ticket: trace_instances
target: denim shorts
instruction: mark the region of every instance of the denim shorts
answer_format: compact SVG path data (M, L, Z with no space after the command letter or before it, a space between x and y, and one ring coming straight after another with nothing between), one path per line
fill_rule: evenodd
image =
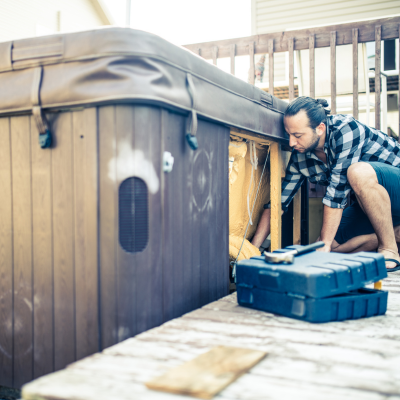
M374 233L374 230L368 218L356 201L352 205L345 209L344 209L342 217L335 239L339 244L343 244L354 237ZM379 184L383 186L388 192L391 202L391 206L393 226L400 225L400 168L391 165L378 162L368 162L375 169Z

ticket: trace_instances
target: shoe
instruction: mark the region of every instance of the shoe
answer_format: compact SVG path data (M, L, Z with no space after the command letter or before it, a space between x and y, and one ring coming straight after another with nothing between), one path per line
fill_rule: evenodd
M396 263L396 267L391 268L387 268L387 272L389 273L390 272L400 271L400 261L395 259L387 258L385 258L385 262L387 261Z

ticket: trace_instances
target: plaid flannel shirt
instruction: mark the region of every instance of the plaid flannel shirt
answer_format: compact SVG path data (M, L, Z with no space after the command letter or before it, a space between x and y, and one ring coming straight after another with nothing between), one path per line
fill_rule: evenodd
M333 115L327 117L327 125L326 140L324 146L324 151L327 157L327 164L323 163L313 152L300 153L293 149L290 160L286 169L286 175L282 184L282 210L286 211L291 201L306 177L312 183L328 186L322 203L332 208L345 208L347 201L347 195L351 189L347 179L347 170L350 165L359 161L380 162L400 167L400 145L397 141L378 130L367 126L356 120L351 115ZM263 208L269 208L271 204L267 204Z

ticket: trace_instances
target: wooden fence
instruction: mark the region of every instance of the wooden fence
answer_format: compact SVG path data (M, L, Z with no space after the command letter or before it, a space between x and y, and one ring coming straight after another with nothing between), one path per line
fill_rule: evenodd
M269 92L274 95L274 53L289 52L289 102L295 98L294 71L294 51L309 49L309 68L310 96L315 97L315 48L330 47L331 85L331 108L332 114L336 114L336 46L352 44L353 98L353 116L357 119L359 114L358 89L358 43L375 42L375 127L380 130L381 96L381 40L387 40L399 38L400 17L394 17L383 19L373 20L308 29L257 35L241 38L187 45L185 47L206 59L212 59L216 66L218 58L230 57L230 65L231 73L235 75L235 56L250 55L250 83L255 84L255 54L269 54ZM397 50L398 63L400 67L400 49ZM400 113L400 89L398 96Z

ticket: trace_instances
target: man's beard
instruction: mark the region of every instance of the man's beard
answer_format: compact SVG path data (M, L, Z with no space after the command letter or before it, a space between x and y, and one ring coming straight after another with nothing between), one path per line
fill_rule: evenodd
M319 136L317 134L315 130L314 129L314 134L312 138L312 144L303 151L303 153L305 153L313 151L316 149L319 143Z

